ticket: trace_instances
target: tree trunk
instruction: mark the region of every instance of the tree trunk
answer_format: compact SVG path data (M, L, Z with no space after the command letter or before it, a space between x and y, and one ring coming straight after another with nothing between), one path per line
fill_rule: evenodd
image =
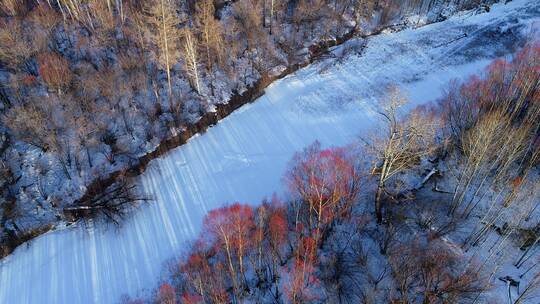
M375 199L375 210L377 222L379 224L383 223L382 222L382 199L383 185L380 183L378 186Z
M274 1L276 0L271 0L270 11L270 15L269 34L272 35L273 22L274 16Z
M162 36L165 55L166 63L166 69L168 84L169 99L171 99L172 94L171 77L170 71L169 52L168 41L166 24L165 23L166 18L165 17L165 9L164 5L163 0L161 0L160 2L162 17L161 15L162 21L162 27L163 25L162 32L163 30Z

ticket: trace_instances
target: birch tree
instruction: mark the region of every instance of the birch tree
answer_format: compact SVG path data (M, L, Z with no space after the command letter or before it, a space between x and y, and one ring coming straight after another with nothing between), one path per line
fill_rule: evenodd
M194 19L196 27L201 36L205 50L206 66L208 71L212 70L214 61L221 65L224 55L223 30L220 23L214 18L215 10L213 0L203 0L196 3L196 14Z
M378 223L381 223L383 218L382 208L384 194L390 194L387 190L387 182L396 175L403 172L418 162L421 157L429 154L429 141L432 137L433 127L432 122L420 115L413 115L405 120L399 118L400 110L407 103L407 99L395 88L391 88L383 103L382 109L379 113L383 122L385 130L382 136L376 138L368 142L368 147L374 155L375 165L371 174L378 176L377 189L375 199L375 211Z
M335 225L350 217L351 212L360 191L360 177L351 155L338 148L321 150L319 142L315 142L301 153L297 153L293 158L292 163L285 177L287 183L291 191L301 204L294 207L295 211L302 223L308 229L308 234L318 245L330 229ZM296 219L296 227L301 223Z
M192 85L196 92L200 94L201 93L200 82L200 77L198 65L199 56L198 55L197 41L193 34L191 29L186 27L182 31L183 44L182 48L186 71L188 74Z
M283 9L284 4L284 0L265 0L264 6L268 5L269 23L267 24L265 20L265 26L269 26L269 33L271 36L273 32L274 22L276 20L277 20L278 15L277 15L280 10Z
M85 16L82 13L81 4L81 0L47 0L47 3L52 7L54 6L52 5L57 5L65 21L66 20L68 16L74 20L81 20L81 16Z
M253 209L246 205L236 203L231 206L221 208L210 211L203 221L203 231L211 238L215 240L225 258L225 262L232 286L235 298L240 302L241 293L247 285L246 278L246 267L245 258L250 249L253 244L250 237L255 228Z
M172 96L171 73L171 66L180 60L178 51L179 47L178 40L179 36L179 32L177 28L178 23L178 19L175 13L174 2L171 0L150 0L145 3L144 10L147 16L146 20L151 29L150 33L152 42L154 43L157 49L157 59L160 67L164 69L167 75L169 97Z

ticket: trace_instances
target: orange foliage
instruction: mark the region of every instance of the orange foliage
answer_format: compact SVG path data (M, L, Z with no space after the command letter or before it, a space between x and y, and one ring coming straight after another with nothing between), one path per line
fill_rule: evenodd
M69 85L71 81L73 76L71 71L69 68L69 62L65 58L58 54L53 52L49 52L38 55L38 67L39 73L43 79L46 84L52 89L60 91L65 88Z

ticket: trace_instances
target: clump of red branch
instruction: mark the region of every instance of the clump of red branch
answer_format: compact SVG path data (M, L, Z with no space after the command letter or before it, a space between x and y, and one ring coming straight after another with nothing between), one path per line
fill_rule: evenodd
M367 256L368 247L360 236L367 225L383 230L390 228L376 225L373 217L355 213L359 206L359 194L362 186L358 166L359 157L346 148L322 149L319 143L315 143L294 156L284 179L289 187L292 200L286 204L276 196L256 206L237 203L210 211L204 219L201 233L186 257L173 267L171 281L158 287L155 300L159 303L239 303L247 301L271 303L324 303L342 300L357 301L368 298L365 288L358 287L363 283L370 288L384 285L381 281L388 279L388 273L400 273L398 266L403 264L409 278L406 284L400 284L402 298L423 286L425 295L421 297L430 303L447 303L434 298L451 296L455 300L475 293L485 285L468 268L461 272L456 272L452 269L462 258L445 245L423 238L428 244L421 248L416 243L412 245L392 246L388 253L386 265L377 277L367 274L370 262ZM398 299L395 292L384 288L379 289L379 295L372 298L390 300ZM426 271L433 276L426 279L422 276ZM396 234L386 233L396 240ZM403 251L403 256L395 255ZM421 303L411 299L411 303Z

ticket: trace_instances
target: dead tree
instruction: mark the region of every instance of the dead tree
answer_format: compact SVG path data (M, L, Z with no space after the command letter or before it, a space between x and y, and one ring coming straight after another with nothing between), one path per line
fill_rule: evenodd
M94 191L87 194L82 199L75 202L73 206L65 207L63 210L65 217L71 221L75 221L81 219L86 222L91 219L108 220L117 225L124 219L129 212L141 202L146 202L152 200L136 191L136 186L127 182L124 178L104 189L99 188Z

